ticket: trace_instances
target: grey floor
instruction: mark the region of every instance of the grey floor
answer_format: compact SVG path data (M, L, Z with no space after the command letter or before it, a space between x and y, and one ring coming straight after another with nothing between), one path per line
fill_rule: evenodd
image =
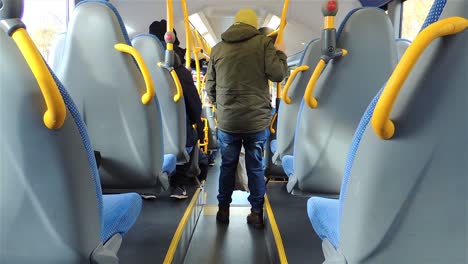
M276 183L272 182L267 185L267 193L280 231L282 236L284 246L289 264L300 264L304 263L317 264L323 263L324 259L321 245L322 241L316 234L311 225L307 213L307 201L310 197L302 196L294 196L287 193L286 188L286 183Z
M247 199L249 193L238 191L234 191L229 225L217 224L215 217L217 209L217 198L219 170L220 161L218 158L216 166L210 168L205 186L205 190L207 197L206 204L198 223L187 254L185 264L195 264L202 263L206 264L231 263L271 263L267 247L265 241L265 231L254 229L246 224L246 218L250 209L250 205Z

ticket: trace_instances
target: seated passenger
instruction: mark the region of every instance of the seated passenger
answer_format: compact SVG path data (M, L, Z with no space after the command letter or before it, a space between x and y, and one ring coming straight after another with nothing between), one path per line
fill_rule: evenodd
M185 183L190 182L187 177L192 178L197 177L201 181L206 180L208 161L204 154L197 145L198 140L203 140L203 132L204 124L201 119L202 105L197 89L193 81L192 73L184 67L185 61L185 50L179 46L180 42L174 28L174 33L176 37L174 45L175 56L174 57L174 67L182 87L183 91L187 119L186 120L186 147L193 150L189 153L191 158L189 163L183 166L178 166L175 175L171 177L171 197L179 199L183 199L188 198L184 185ZM164 35L167 29L167 22L164 20L154 22L150 25L149 32L155 36L164 43Z

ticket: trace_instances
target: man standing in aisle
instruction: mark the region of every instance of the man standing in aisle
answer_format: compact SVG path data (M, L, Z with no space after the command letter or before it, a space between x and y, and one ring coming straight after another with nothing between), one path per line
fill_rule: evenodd
M210 100L217 106L218 128L218 137L222 158L219 182L219 192L218 196L219 208L217 215L217 221L225 224L229 223L229 209L235 184L235 174L242 144L246 150L245 156L250 194L248 199L252 207L251 212L247 218L247 223L252 225L256 228L264 228L263 209L265 190L265 184L262 164L264 145L267 139L271 115L270 97L268 85L268 80L275 82L280 82L287 76L287 58L284 46L280 45L275 46L271 39L261 34L258 29L258 21L255 11L248 9L240 9L235 18L235 22L227 31L222 34L222 41L212 49L210 62L208 68L206 87Z

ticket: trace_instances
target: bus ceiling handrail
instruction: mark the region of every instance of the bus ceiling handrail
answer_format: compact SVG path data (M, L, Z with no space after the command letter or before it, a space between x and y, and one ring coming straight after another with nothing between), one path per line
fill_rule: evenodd
M135 60L142 74L146 87L146 91L141 98L142 103L145 105L149 104L155 95L154 83L149 70L143 58L139 52L133 47L129 45L121 43L117 43L114 47L117 51L131 55Z
M310 67L306 65L302 65L293 70L293 71L288 79L288 80L285 85L282 93L282 97L283 101L287 104L291 104L292 100L288 95L289 90L295 78L299 72L303 72L309 70L310 68Z
M36 46L27 32L23 23L18 19L13 19L9 22L17 21L14 23L10 23L11 28L7 29L12 32L10 35L18 47L32 72L39 86L47 108L43 116L43 122L48 129L60 129L64 124L66 117L66 107L57 85L50 71Z
M385 87L376 105L371 121L373 129L377 136L383 140L387 140L392 138L395 132L395 126L392 120L390 120L390 115L394 104L402 86L411 72L414 66L425 49L436 39L444 36L453 35L461 32L468 28L468 20L461 17L450 17L434 23L426 28L419 34L408 48L394 70Z

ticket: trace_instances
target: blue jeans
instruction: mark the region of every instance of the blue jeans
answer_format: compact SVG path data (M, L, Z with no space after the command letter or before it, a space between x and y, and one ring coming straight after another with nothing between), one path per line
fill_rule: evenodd
M262 163L265 143L268 137L268 131L266 130L257 133L243 134L234 134L228 133L218 130L218 137L222 158L222 162L220 170L218 202L220 207L228 207L232 201L232 196L235 186L235 175L239 159L240 152L243 144L245 151L245 158L248 180L248 185L250 192L248 199L254 212L261 212L263 209L265 191L265 186L264 173Z

